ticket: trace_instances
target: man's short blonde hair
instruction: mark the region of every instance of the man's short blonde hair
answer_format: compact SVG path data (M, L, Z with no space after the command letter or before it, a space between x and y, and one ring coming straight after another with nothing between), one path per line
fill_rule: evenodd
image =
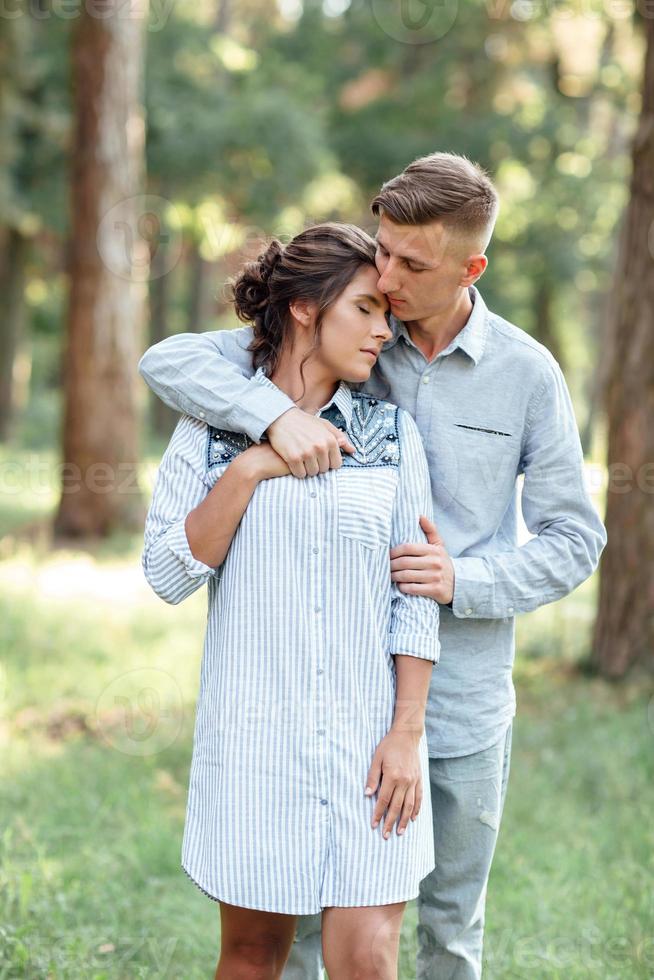
M406 225L421 225L437 220L445 227L478 241L483 252L490 240L499 207L499 197L491 179L482 167L461 155L437 152L412 161L402 173L384 183L380 191L371 204L372 213L379 218L381 211L393 222Z

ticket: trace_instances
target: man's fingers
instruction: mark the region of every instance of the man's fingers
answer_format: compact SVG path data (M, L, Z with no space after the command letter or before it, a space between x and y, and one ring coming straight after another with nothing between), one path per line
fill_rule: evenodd
M355 452L355 448L349 439L346 432L338 428L326 419L321 419L322 422L336 438L339 446L349 453Z
M432 570L408 569L391 573L391 580L397 582L418 582L423 583L432 581L434 574Z
M433 554L433 545L426 543L406 543L394 547L390 549L390 558L393 559L408 556L425 556Z
M420 526L425 533L430 544L443 544L442 539L435 523L424 515L421 515L420 520Z
M307 474L304 462L301 458L293 458L286 461L292 475L298 478L305 478Z
M398 583L398 588L400 592L410 595L419 595L432 597L435 592L434 584L421 584L410 582Z
M338 445L331 445L329 452L329 468L336 469L342 467L342 459L340 449Z
M425 569L437 567L440 562L435 553L430 553L423 556L416 556L391 559L390 568L392 572L410 569Z

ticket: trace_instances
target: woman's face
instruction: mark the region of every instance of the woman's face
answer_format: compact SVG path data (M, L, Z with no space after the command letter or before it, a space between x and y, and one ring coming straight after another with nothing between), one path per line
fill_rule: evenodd
M374 265L360 267L361 268L325 314L322 322L320 347L311 357L336 379L354 383L367 380L381 350L382 344L393 336L387 321L387 317L390 307L385 295L376 288L379 275Z

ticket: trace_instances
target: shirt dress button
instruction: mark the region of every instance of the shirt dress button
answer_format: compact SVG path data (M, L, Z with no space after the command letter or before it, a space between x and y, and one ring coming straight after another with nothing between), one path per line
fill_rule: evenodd
M321 799L320 802L322 805L326 805L328 804L328 800L324 799Z
M313 548L312 551L314 555L320 554L319 553L319 549L317 548Z
M324 672L325 671L321 668L317 669L317 675L322 675Z
M315 491L312 491L310 494L311 497L314 498L318 495L317 494Z
M424 376L422 380L423 380L423 383L428 384L430 380L430 376Z
M318 735L323 735L325 734L325 730L324 729L321 729L317 730L317 732Z

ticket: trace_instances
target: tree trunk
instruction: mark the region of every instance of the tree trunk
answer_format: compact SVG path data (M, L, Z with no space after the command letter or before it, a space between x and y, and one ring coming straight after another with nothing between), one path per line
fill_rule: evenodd
M609 483L606 518L608 542L601 561L599 610L595 625L594 662L600 673L612 678L623 676L631 665L654 666L654 223L654 18L643 18L647 39L642 113L633 147L633 170L620 263L617 276L613 343L615 352L608 377L607 390Z
M4 311L0 323L0 441L6 441L10 435L14 419L15 397L14 372L17 353L23 329L25 308L23 295L24 283L25 263L28 247L28 239L15 229L11 227L6 234L3 252L2 272L0 276L0 286Z
M207 296L208 276L212 265L202 257L197 243L193 242L189 252L189 275L188 312L187 331L192 332L201 332L207 312Z
M144 164L144 126L140 96L146 4L134 16L115 0L107 6L106 0L91 1L82 6L72 48L74 103L76 123L72 172L72 236L70 256L70 288L64 377L63 486L54 531L63 536L105 535L117 528L137 529L143 520L143 506L137 479L138 446L136 401L137 359L145 309L147 266L147 245L139 231L139 210L145 206L140 196Z
M168 336L168 318L169 284L172 273L164 268L165 254L162 249L157 249L154 254L153 261L153 274L150 286L150 345L154 345ZM170 436L180 415L167 405L152 392L149 392L151 411L151 420L154 431L158 434L164 436Z
M555 332L552 310L553 292L552 283L545 278L537 283L534 300L536 318L535 327L536 339L546 346L563 368L561 347Z

